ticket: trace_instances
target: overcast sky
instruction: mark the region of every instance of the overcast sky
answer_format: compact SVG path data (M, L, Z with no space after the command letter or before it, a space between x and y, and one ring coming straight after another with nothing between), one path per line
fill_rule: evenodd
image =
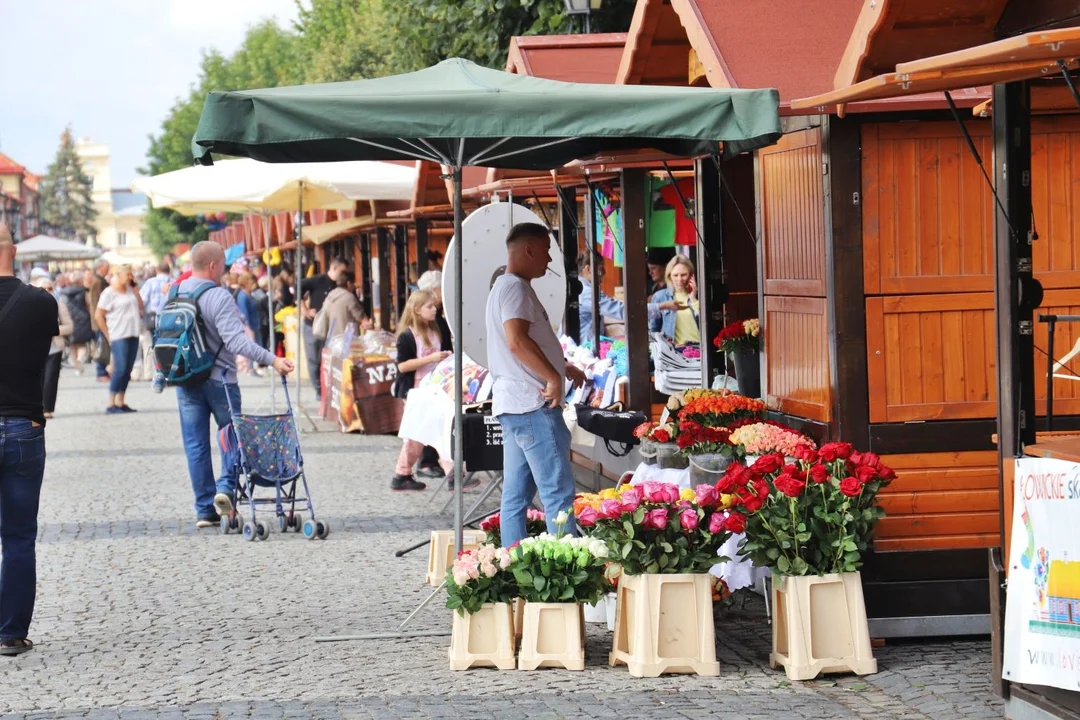
M113 187L128 187L145 160L148 134L155 133L177 97L185 95L197 76L202 49L212 46L230 54L238 47L248 26L272 15L283 24L295 17L295 0L0 0L0 55L6 62L0 73L0 151L40 174L54 157L63 128L70 122L76 137L87 136L110 145Z

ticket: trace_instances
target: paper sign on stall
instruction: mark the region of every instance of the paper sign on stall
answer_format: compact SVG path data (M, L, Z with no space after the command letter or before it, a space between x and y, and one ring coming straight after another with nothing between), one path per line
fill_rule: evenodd
M1009 559L1003 671L1004 679L1014 682L1051 686L1071 690L1080 690L1080 533L1076 528L1076 520L1080 515L1080 464L1055 459L1025 458L1015 460L1013 519Z

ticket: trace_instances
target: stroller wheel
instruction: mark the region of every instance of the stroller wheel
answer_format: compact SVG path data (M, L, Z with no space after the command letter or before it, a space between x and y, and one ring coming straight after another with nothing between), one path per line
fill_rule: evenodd
M231 528L228 516L222 516L220 520L220 528L222 533L226 535L230 533Z
M325 539L328 535L330 531L330 527L328 521L318 521L316 524L316 534L319 539Z
M290 519L284 515L279 515L278 520L279 532L284 533L288 530L291 523Z
M316 538L318 530L316 524L313 520L308 520L302 524L302 532L305 538L312 540Z
M302 530L303 524L303 518L301 513L295 513L293 517L293 521L292 526L295 532L300 533Z
M245 540L250 541L255 540L256 536L256 529L254 524L250 522L246 522L243 526L242 531L243 536Z
M231 514L229 519L231 528L238 531L241 529L241 525L240 516L235 512Z
M256 538L261 541L268 539L270 533L268 528L263 523L259 522L255 524L255 528Z

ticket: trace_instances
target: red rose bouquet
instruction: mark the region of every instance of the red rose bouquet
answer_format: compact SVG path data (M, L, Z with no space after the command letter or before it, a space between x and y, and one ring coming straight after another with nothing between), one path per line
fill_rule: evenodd
M795 463L786 464L782 454L763 455L749 467L733 464L717 484L719 492L733 494L731 517L742 517L729 525L734 533L739 523L745 523L746 539L740 544L740 552L750 557L754 563L788 575L817 575L857 571L870 543L874 524L885 514L875 503L877 492L895 478L894 471L881 463L877 454L855 452L849 443L829 443L816 450L806 444L796 448Z
M734 322L723 328L714 339L714 344L717 348L726 353L732 353L742 349L753 351L760 349L760 321L756 318Z
M481 521L480 527L486 534L485 543L492 545L497 548L502 547L501 538L501 514L497 512ZM547 531L546 515L541 511L530 507L527 511L526 524L526 534L530 537L535 537Z

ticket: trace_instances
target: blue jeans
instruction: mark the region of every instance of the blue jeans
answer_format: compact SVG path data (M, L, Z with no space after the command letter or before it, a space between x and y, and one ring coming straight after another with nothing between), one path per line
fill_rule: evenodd
M238 456L235 451L222 448L222 471L215 483L210 440L210 416L214 417L219 431L232 423L229 402L239 412L241 407L239 386L235 384L226 385L219 381L207 380L201 383L176 388L178 401L182 436L189 474L195 498L195 509L197 518L212 518L216 515L213 504L214 495L219 491L234 497L237 482L238 470L237 466Z
M27 636L33 613L36 595L36 558L35 549L39 500L45 463L45 440L43 427L35 427L30 420L16 417L0 417L0 545L2 552L0 563L0 640L22 639Z
M113 371L109 384L109 392L113 394L126 392L138 353L139 341L138 337L116 339L111 342L110 347L112 357Z
M571 434L565 423L560 409L544 407L525 414L502 414L498 418L503 430L504 482L501 506L501 539L504 547L509 547L526 537L526 515L529 504L538 490L547 518L547 532L556 533L555 518L559 512L565 510L571 515L569 523L563 530L576 535L571 510L575 495L575 483L570 464Z

